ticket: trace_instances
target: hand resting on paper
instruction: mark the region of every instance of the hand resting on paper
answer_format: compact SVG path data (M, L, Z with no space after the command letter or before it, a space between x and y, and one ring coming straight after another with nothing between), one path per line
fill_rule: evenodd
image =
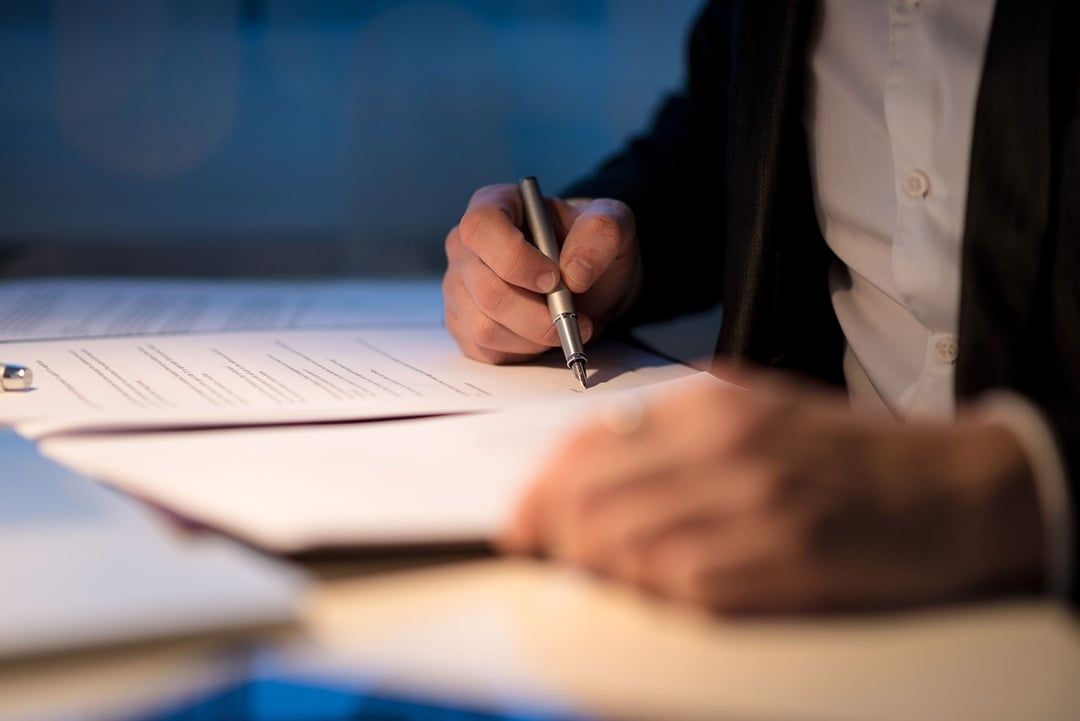
M711 385L646 406L638 423L601 423L579 430L539 473L501 541L509 552L548 555L637 585L659 594L726 613L790 612L881 608L938 601L973 595L985 589L1024 586L1038 580L1043 550L1035 487L1022 451L1008 430L961 413L955 425L856 418L843 395L797 383L775 374L761 373L738 378L750 391Z

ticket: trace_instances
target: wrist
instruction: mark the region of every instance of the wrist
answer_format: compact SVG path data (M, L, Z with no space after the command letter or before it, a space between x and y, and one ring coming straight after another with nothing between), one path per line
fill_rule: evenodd
M953 478L967 513L970 546L967 550L970 563L972 585L983 588L1010 589L1031 589L1042 580L1045 550L1041 515L1033 470L1022 445L1009 429L999 424L971 420L958 424L948 474Z

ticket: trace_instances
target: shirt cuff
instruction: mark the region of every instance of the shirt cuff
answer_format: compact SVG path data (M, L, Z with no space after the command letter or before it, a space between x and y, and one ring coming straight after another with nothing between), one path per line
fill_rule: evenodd
M1073 543L1074 531L1065 466L1052 429L1039 410L1030 401L1012 392L997 390L982 395L974 410L979 417L1003 425L1013 432L1025 453L1032 467L1045 534L1046 561L1045 575L1049 592L1060 597L1068 597L1071 587L1074 547Z

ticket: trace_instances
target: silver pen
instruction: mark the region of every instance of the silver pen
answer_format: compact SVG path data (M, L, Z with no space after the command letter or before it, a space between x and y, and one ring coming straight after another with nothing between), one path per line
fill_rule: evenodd
M587 386L587 362L580 334L577 314L574 308L571 294L561 279L556 288L546 295L547 304L563 350L567 365L584 390ZM535 177L530 176L523 179L519 186L523 201L526 220L533 244L558 267L559 261L559 246L554 234L540 187Z
M32 386L33 380L33 375L30 369L20 365L0 363L0 392L27 390Z

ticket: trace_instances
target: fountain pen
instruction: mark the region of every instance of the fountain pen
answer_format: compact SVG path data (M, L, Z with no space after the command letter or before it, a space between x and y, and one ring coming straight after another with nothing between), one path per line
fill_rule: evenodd
M587 388L587 359L585 355L579 329L578 318L573 306L572 295L561 278L558 284L545 298L563 350L567 365L583 389ZM532 243L558 267L559 263L559 246L555 237L545 203L538 182L534 176L523 178L519 185L525 212L525 217Z

